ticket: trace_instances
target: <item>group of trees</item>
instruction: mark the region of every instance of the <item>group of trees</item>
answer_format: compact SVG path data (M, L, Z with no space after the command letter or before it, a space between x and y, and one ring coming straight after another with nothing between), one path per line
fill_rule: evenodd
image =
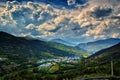
M63 65L59 63L59 65L58 63L59 69L53 72L50 72L47 70L48 71L42 70L41 71L36 63L36 66L32 66L31 68L21 68L21 70L16 72L14 72L8 75L5 75L3 80L48 80L46 79L51 80L62 80L66 79L70 80L75 79L78 77L86 77L101 76L111 76L111 63L109 61L106 63L102 63L105 61L99 61L96 59L97 60L89 59L84 59L78 62L80 63L77 64L64 64L64 66L61 66ZM119 67L120 65L120 60L113 60L114 70L114 75L116 76L120 76L120 71L119 73L120 69ZM67 66L70 65L72 66Z

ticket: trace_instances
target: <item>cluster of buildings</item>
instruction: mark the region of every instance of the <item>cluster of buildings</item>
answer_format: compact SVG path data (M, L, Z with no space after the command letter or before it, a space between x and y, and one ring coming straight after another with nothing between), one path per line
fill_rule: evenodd
M81 58L77 56L73 56L75 57L64 57L58 58L46 59L42 59L38 61L39 63L50 62L59 62L57 63L62 62L70 62L75 60L79 60Z
M77 62L75 61L80 59L80 57L75 56L77 57L63 57L59 58L47 59L42 59L37 62L40 63L44 63L39 66L41 68L49 67L56 64L57 63L63 62L70 63L75 63Z

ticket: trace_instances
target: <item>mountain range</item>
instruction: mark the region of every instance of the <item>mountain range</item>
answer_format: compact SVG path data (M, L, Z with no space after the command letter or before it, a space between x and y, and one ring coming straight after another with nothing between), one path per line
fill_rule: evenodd
M111 76L115 75L116 76L120 76L120 4L120 0L15 0L17 1L9 0L0 0L0 80L6 76L6 80L9 80L12 76L20 78L22 77L17 75L26 75L26 77L30 76L29 80L36 75L39 74L39 78L43 74L48 75L43 72L42 74L34 70L35 75L27 75L26 70L31 74L31 68L39 67L40 64L37 61L41 59L44 59L64 57L68 56L69 57L79 56L81 60L78 60L78 64L71 64L75 66L69 65L63 68L60 68L64 71L58 71L54 73L60 73L59 78L61 74L63 77L68 75L70 76L79 74L80 78L82 75L87 77L95 75L96 76ZM113 68L114 75L111 75L112 70L110 69ZM50 77L54 77L54 74L51 76ZM8 74L11 77L7 77ZM59 67L61 65L58 63ZM64 67L67 64L65 63ZM77 46L74 44L78 44Z
M39 66L34 63L40 59L55 58L59 57L72 56L84 56L88 54L83 50L79 50L75 47L67 46L57 42L47 42L39 40L32 38L17 37L5 32L0 32L0 68L0 76L11 73L13 70L13 72L18 70L28 68L27 66L31 64L35 67L35 66ZM77 69L82 69L80 74L84 73L85 74L95 74L93 73L100 74L110 74L110 70L109 72L110 67L110 63L111 59L115 62L113 64L115 68L114 71L116 76L120 74L118 71L120 70L119 66L120 60L119 61L120 55L120 43L117 44L111 47L104 49L100 51L99 51L92 55L87 58L85 58L84 65L83 63L78 66ZM114 44L115 44L115 42L119 41L119 39L112 39L112 38L108 40L109 43ZM97 42L100 44L104 44L102 43L108 42L106 40L102 40ZM103 69L105 70L100 70ZM114 42L112 41L114 40ZM83 69L83 65L84 67Z
M75 44L61 39L53 39L49 41L51 42L55 42L59 43L70 46L75 46Z
M89 57L89 58L93 58L101 56L101 60L104 56L104 58L108 58L108 59L112 58L115 59L119 59L120 57L120 43L119 43L115 45L105 49L99 51Z
M82 43L77 46L78 48L83 49L87 51L92 54L106 48L110 47L119 43L120 41L120 39L118 38L110 38L108 39L100 40L92 42L84 43Z
M49 57L57 57L58 55L58 57L62 56L60 57L65 56L74 56L74 54L75 56L74 51L78 53L79 55L79 50L76 48L64 45L59 43L53 42L47 42L31 38L17 37L14 36L4 32L0 32L0 42L1 42L0 44L1 48L0 46L0 51L1 55L3 55L8 54L8 55L13 56L13 55L10 55L10 54L14 54L15 57L16 56L17 58L19 54L21 58L22 57L24 57L21 55L26 55L27 58L27 56L31 57L29 56L33 57L32 56L40 58ZM56 46L57 44L57 48Z
M47 42L39 40L32 38L17 37L5 32L0 32L0 76L4 74L10 73L10 72L15 70L17 67L17 69L20 68L18 69L25 67L26 65L27 64L32 63L30 64L35 64L38 60L43 59L53 58L66 57L72 57L77 56L81 57L87 54L86 52L82 50L78 50L78 49L74 47L68 46L55 42Z
M120 66L119 68L120 64L120 43L117 44L113 46L99 51L87 58L83 61L84 64L81 64L84 66L81 71L81 72L84 76L85 73L86 75L94 77L95 76L120 76ZM109 80L120 80L120 77L115 77L111 79ZM83 65L85 64L85 66Z

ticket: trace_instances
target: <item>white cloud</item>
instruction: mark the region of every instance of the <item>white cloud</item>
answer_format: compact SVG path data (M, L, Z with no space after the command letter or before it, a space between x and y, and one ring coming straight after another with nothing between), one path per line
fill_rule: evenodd
M84 40L84 41L90 39L100 39L114 37L120 37L120 19L113 18L111 18L117 16L118 18L120 13L119 8L119 4L117 7L113 6L114 7L108 6L101 6L101 7L94 5L91 6L90 3L85 7L81 9L76 9L72 10L66 9L59 9L55 8L50 5L39 3L27 2L29 3L20 4L14 1L15 2L8 2L5 4L5 8L0 6L0 9L4 9L2 10L4 11L0 12L0 30L8 32L14 34L22 36L26 36L24 35L31 36L37 38L41 38L39 37L46 38L55 38L55 37L59 38L63 38L68 40L71 39L77 39L77 40L81 39L81 41ZM97 14L92 14L91 16L91 13L96 13L97 8L98 9L103 10L101 9L106 10L110 8L114 9L113 10L109 15L105 15L105 16L101 18L97 18L93 16Z
M34 24L29 24L24 28L26 29L30 29L31 30L36 28Z
M110 36L112 36L112 38L116 38L120 36L120 33L114 33Z

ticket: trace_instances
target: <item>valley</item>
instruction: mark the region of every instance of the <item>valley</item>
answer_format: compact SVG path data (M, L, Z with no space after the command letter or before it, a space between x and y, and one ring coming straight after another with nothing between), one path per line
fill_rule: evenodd
M0 80L120 80L120 4L120 0L0 0Z
M120 49L120 43L111 47L104 49L95 53L96 54L91 55L83 50L75 47L63 45L63 44L55 42L47 42L34 39L28 38L17 37L10 34L4 32L0 32L0 41L3 43L0 43L0 80L30 80L28 79L37 80L47 80L45 79L56 80L73 79L73 80L85 78L101 76L106 76L111 78L113 76L120 76L119 70L120 71L119 65L120 61L120 52L119 47ZM113 71L113 75L111 77L111 61L113 61L113 63L112 63L114 67ZM119 77L118 79L115 80L119 80Z

